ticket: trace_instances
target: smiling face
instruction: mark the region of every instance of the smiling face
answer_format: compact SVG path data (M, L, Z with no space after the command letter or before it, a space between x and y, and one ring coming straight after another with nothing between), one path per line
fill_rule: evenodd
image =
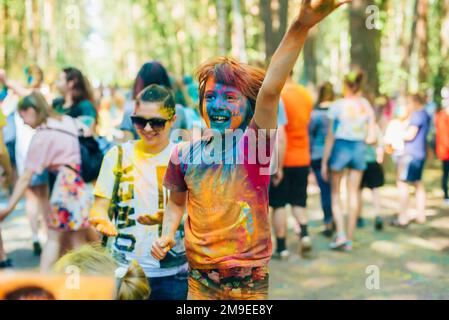
M133 115L140 118L149 119L159 119L168 120L165 125L162 129L154 129L148 123L143 127L139 125L134 125L139 136L147 145L151 147L155 147L168 142L169 141L170 131L173 124L176 119L176 116L173 116L170 120L170 115L168 111L161 107L161 103L155 102L142 102L137 106Z
M243 129L247 126L246 120L250 110L248 101L241 91L235 87L215 82L214 78L209 78L206 84L203 106L203 116L206 123L209 128L217 130L223 134L227 128L233 130L239 128Z

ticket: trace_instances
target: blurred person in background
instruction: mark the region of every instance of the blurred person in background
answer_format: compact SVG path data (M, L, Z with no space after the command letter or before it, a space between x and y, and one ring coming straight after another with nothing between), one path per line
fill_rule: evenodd
M353 248L353 240L356 223L361 204L358 196L363 174L367 167L365 159L366 145L375 143L375 117L373 108L366 98L361 95L364 81L364 73L360 70L349 73L344 80L344 98L336 101L330 106L328 114L329 120L329 129L326 140L322 163L322 176L324 180L331 182L332 194L332 211L337 233L335 240L330 243L330 249L343 249L350 252ZM348 187L349 219L346 229L341 201L341 180L347 169Z
M292 205L292 213L297 223L300 227L300 233L299 238L302 252L310 250L312 246L312 242L308 232L308 219L306 210L307 206L307 185L310 168L310 153L308 128L311 114L313 107L313 99L307 90L302 86L294 82L292 77L293 73L290 73L287 82L282 91L281 97L284 105L287 117L287 123L285 127L286 143L285 155L282 169L278 172L282 172L282 179L275 177L273 182L270 186L269 193L269 203L273 210L273 223L277 241L277 249L276 253L282 257L289 256L286 247L287 220L286 211L286 204ZM276 179L281 180L277 183Z
M1 109L2 103L7 94L1 94L0 97L0 155L1 185L4 194L9 195L9 188L12 186L13 172L11 165L9 154L3 139L3 135L1 130L6 124L6 119ZM0 270L6 268L12 267L12 261L6 257L6 253L3 246L3 242L1 232L1 225L0 228Z
M404 141L404 153L400 158L398 164L399 215L396 219L392 221L392 225L398 227L405 227L413 220L420 224L425 223L426 219L425 211L426 205L426 194L424 184L422 180L424 168L427 156L427 137L430 125L430 117L425 109L426 101L426 96L421 93L408 95L406 99L406 104L410 118L408 126L402 137ZM413 218L409 212L409 185L415 186L416 204L417 214Z
M47 221L48 235L41 257L41 271L50 271L51 266L63 252L63 249L75 248L86 243L90 226L88 222L88 213L93 199L92 192L80 176L81 157L78 136L80 126L77 121L68 116L60 115L50 108L42 94L35 91L21 100L18 107L18 111L26 124L37 130L31 142L25 161L24 172L18 179L6 208L0 210L0 222L4 220L13 210L31 182L35 173L41 174L45 169L55 172L56 180L50 196L49 206L50 210L44 213Z
M448 189L449 169L449 103L446 103L441 110L437 112L435 117L436 139L436 152L438 157L442 162L442 188L444 195L444 204L449 207L449 193Z
M333 85L329 82L325 82L319 89L318 99L314 109L312 112L309 127L311 162L311 167L314 173L320 190L321 204L324 216L324 227L323 235L327 237L331 237L334 231L332 211L331 192L331 186L329 182L324 180L321 174L322 158L323 158L324 148L329 126L329 121L327 114L330 106L335 99L335 95Z
M49 210L48 206L49 188L49 174L46 169L40 174L34 175L30 184L25 193L25 210L30 222L32 237L33 251L35 255L40 255L41 251L41 247L39 237L39 219L44 217L45 212ZM17 104L14 104L14 110L7 116L7 124L4 128L4 133L12 164L16 171L17 176L23 175L25 161L35 130L25 123L17 110ZM21 84L17 81L9 79L4 70L0 70L0 82L3 82L7 88L20 97L23 97L37 91L43 94L48 102L50 97L48 88L44 84L44 75L42 70L37 66L32 66L26 69L27 85L26 87Z
M123 143L124 142L135 139L140 139L132 123L131 118L132 113L134 112L135 100L138 94L147 87L152 84L160 85L168 88L173 89L168 73L164 66L160 63L156 61L151 61L144 64L139 71L135 79L132 91L132 100L128 100L125 105L125 109L122 122L120 128L124 133ZM180 128L180 124L185 123L185 114L183 110L183 107L178 104L176 106L176 111L177 119L175 124L173 125L172 130Z

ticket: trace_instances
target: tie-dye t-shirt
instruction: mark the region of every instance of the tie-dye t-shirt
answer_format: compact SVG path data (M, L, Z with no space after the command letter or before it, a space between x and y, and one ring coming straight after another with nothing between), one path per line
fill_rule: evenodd
M336 139L340 139L352 141L365 141L367 134L369 121L374 119L374 112L369 102L363 98L344 98L346 99L341 99L332 104L329 109L328 114L329 119L334 121L333 131Z
M171 191L180 192L188 191L187 210L188 216L185 223L185 234L186 252L190 267L197 269L224 269L236 267L266 266L270 258L272 249L268 209L269 166L275 134L259 130L253 119L250 125L231 148L218 156L213 162L205 159L205 152L200 151L209 143L206 139L180 144L174 149L164 181L164 186Z

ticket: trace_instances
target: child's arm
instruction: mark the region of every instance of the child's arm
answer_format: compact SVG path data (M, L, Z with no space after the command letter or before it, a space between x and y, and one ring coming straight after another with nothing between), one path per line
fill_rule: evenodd
M19 83L19 82L8 79L5 70L1 69L0 70L0 82L4 84L7 88L11 90L16 94L22 97L27 95L31 93L33 91L26 88Z
M181 192L177 192L171 191L168 203L164 214L162 228L162 233L161 237L154 242L152 248L151 253L153 257L161 261L166 255L169 250L176 245L174 238L182 219L185 210L187 195L186 191Z
M266 76L259 93L256 103L256 107L254 119L258 126L265 129L275 129L277 125L277 111L280 95L285 83L297 60L305 42L309 30L337 8L351 0L303 0L300 7L299 14L287 32L271 60Z

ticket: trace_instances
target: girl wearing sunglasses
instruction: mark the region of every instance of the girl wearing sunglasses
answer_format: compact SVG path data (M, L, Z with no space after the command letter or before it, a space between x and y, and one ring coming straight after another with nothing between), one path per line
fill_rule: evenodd
M183 235L180 231L176 232L177 245L168 254L166 259L159 261L150 255L152 244L160 235L162 218L168 198L168 191L161 185L174 144L169 140L170 132L176 119L174 98L170 89L152 83L137 96L134 112L130 118L140 140L133 140L112 148L105 156L98 180L94 191L95 202L89 219L100 233L110 238L112 254L120 265L126 268L135 259L143 269L151 287L150 300L184 300L187 296L187 266L185 254Z

